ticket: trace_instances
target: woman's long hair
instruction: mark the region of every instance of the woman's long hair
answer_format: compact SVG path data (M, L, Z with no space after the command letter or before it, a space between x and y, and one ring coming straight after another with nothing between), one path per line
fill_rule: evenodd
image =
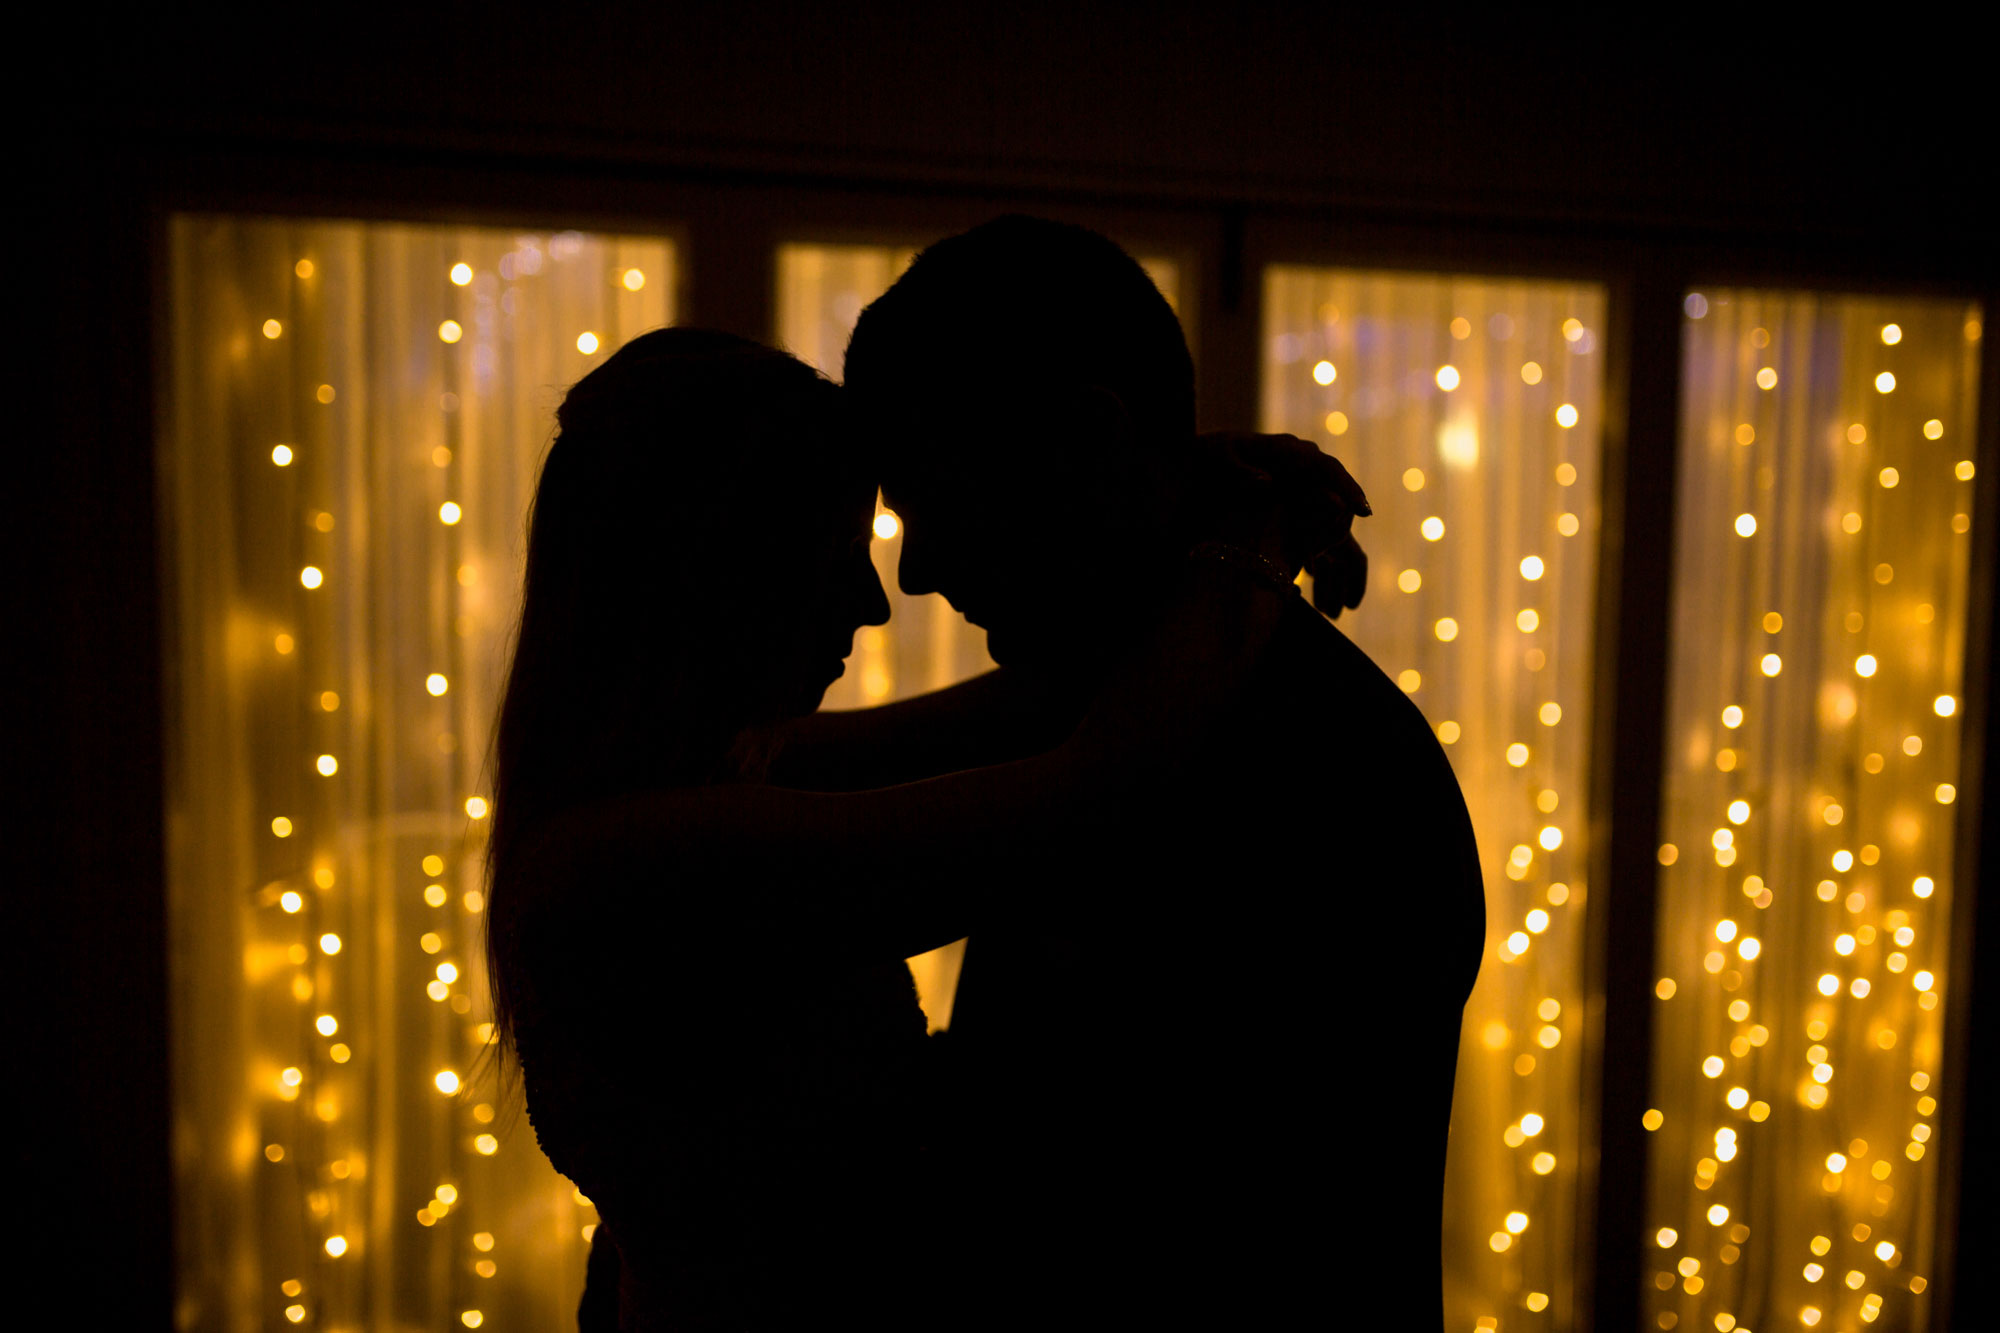
M526 834L563 810L635 791L757 779L762 773L785 668L770 608L797 534L825 523L829 487L864 475L836 426L838 390L818 372L787 354L727 333L667 327L634 338L569 389L529 514L523 604L492 742L486 945L498 1059L512 1052L520 1000L506 925Z

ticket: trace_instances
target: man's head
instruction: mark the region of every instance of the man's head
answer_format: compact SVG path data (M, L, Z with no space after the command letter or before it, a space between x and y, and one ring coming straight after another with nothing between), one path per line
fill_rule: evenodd
M851 405L879 453L885 500L906 525L899 581L907 593L940 592L988 635L997 662L1062 662L1098 652L1122 631L1117 612L1136 570L1155 568L1175 542L1194 427L1193 371L1185 339L1173 311L1140 265L1109 239L1077 226L1009 215L928 247L891 289L863 312L850 342L844 371Z

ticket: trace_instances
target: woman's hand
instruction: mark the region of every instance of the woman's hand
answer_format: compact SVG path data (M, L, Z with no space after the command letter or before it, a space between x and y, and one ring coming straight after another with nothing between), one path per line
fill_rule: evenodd
M1342 609L1357 607L1365 591L1367 559L1351 532L1352 518L1372 514L1364 492L1338 460L1293 435L1211 432L1196 437L1196 484L1203 499L1202 537L1245 546L1276 561L1291 575L1303 570L1313 579L1313 603L1324 613L1336 619Z

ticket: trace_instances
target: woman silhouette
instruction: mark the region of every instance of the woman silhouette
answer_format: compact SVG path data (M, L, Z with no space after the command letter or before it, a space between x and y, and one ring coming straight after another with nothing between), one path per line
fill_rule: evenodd
M763 781L787 720L814 711L861 625L885 623L889 609L868 553L876 486L863 443L843 433L838 388L795 358L726 333L663 328L629 342L568 392L531 511L523 610L494 741L487 950L500 1052L518 1060L530 1119L546 1155L596 1204L602 1222L582 1318L628 1329L773 1329L857 1318L878 1329L936 1323L941 1293L964 1293L967 1274L910 1217L927 1188L928 1041L906 958L965 936L982 912L1061 910L1014 868L1026 833L1047 845L1173 777L1174 764L1237 688L1295 590L1281 578L1255 579L1289 548L1267 478L1240 468L1210 527L1225 558L1191 562L1165 620L1065 743L1041 757L875 791L833 794L786 790ZM905 864L956 867L943 883L903 872Z

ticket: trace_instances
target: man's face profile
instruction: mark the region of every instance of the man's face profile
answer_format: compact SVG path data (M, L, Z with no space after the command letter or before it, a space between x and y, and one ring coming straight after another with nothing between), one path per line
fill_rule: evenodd
M971 623L987 630L989 654L1002 665L1042 660L1085 634L1094 603L1113 590L1100 502L1079 473L1077 451L1092 445L1061 423L1046 422L1019 400L998 404L990 393L951 395L931 393L904 397L894 408L869 414L869 425L883 454L883 500L904 525L898 583L907 595L941 594Z

